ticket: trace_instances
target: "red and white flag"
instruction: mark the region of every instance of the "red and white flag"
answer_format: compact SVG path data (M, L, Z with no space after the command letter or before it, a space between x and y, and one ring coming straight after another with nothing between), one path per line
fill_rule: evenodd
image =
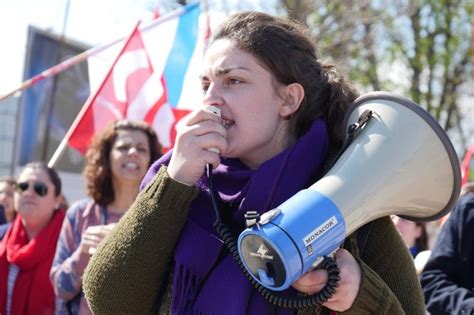
M191 5L183 8L182 13L151 28L138 29L138 24L131 34L124 42L113 63L109 66L105 75L96 70L91 76L91 87L99 74L103 79L97 86L76 118L68 132L65 140L69 145L84 154L87 150L92 137L110 123L123 118L145 121L152 125L157 133L160 142L165 150L171 148L174 143L175 131L175 124L195 107L202 94L199 83L199 72L206 40L208 35L198 31L199 5ZM117 53L119 46L110 48L108 54Z
M144 47L140 32L137 25L128 39L126 40L125 45L113 64L98 90L90 96L86 103L74 122L67 137L70 146L84 154L87 150L90 141L94 134L109 124L117 120L127 117L129 105L140 96L140 91L143 85L149 80L153 73L152 67Z

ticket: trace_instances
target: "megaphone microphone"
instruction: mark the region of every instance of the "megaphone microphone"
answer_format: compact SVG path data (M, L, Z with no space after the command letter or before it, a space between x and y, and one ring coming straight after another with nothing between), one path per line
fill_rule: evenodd
M374 92L358 97L349 108L343 124L349 132L347 138L353 138L331 168L323 177L308 188L300 191L276 208L260 215L247 214L248 228L241 233L237 241L238 255L250 278L260 286L271 291L283 291L305 273L316 267L325 257L329 256L339 248L346 237L365 224L381 217L396 214L415 221L428 221L440 218L452 209L459 195L461 184L460 166L455 150L443 129L429 113L409 99L388 92Z

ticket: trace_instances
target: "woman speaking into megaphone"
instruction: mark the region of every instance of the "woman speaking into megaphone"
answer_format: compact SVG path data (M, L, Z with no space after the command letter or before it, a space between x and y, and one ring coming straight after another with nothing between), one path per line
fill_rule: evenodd
M257 12L248 12L231 15L215 32L204 61L201 79L203 93L202 106L179 123L174 149L151 167L142 185L143 189L134 204L92 258L84 277L84 291L93 312L98 314L168 312L175 314L290 314L296 311L281 304L274 305L259 293L227 250L220 235L213 226L216 216L237 236L245 227L245 215L249 210L262 214L274 208L322 176L342 146L344 136L342 121L347 107L358 95L335 67L320 60L307 31L293 22ZM310 313L324 313L323 309L354 314L424 314L423 296L410 255L389 217L383 217L351 234L334 256L340 279L332 296L321 305L311 306ZM316 293L327 284L328 272L316 269L303 275L281 294L290 297ZM217 192L220 214L214 212L206 169L212 172L213 189ZM263 259L273 259L264 246L252 253Z

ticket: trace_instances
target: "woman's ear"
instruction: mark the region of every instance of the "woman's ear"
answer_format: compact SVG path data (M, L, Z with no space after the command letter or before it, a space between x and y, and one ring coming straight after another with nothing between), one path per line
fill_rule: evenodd
M54 200L55 206L54 210L55 208L55 210L59 209L62 203L61 204L62 200L62 196L60 194L59 196L55 196L55 202Z
M284 102L280 108L280 116L286 119L290 117L294 113L298 110L305 96L304 89L301 84L297 83L292 83L284 87L283 92Z

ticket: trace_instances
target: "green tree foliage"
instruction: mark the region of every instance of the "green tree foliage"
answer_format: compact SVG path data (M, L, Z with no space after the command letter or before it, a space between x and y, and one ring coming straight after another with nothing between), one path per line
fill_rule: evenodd
M394 91L409 97L429 111L447 130L453 127L458 127L462 118L459 102L463 95L472 91L472 87L468 87L468 81L472 85L472 22L474 2L470 0L397 0L393 1L375 0L281 0L281 5L288 11L288 16L309 26L323 56L333 59L345 68L353 82L357 84L362 91L381 90Z

